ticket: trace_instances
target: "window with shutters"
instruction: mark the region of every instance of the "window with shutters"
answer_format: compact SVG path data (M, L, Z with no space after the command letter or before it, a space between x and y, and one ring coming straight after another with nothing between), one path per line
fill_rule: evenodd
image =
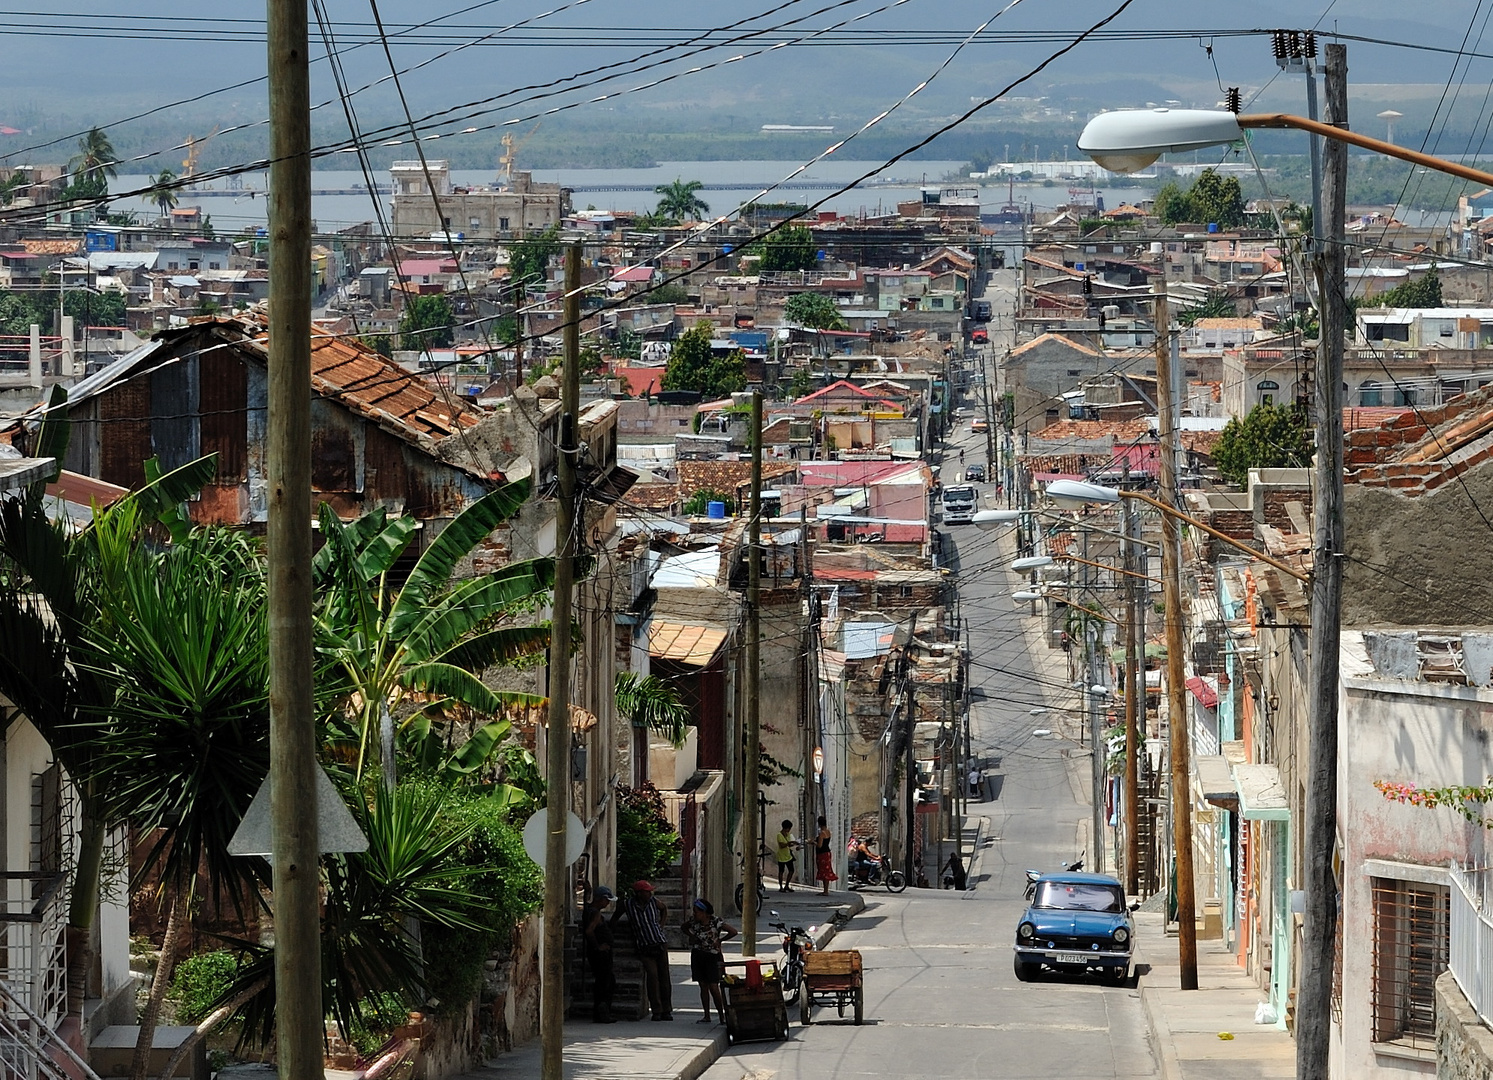
M1417 1049L1435 1050L1435 979L1448 968L1449 940L1449 892L1447 886L1375 877L1371 879L1374 929L1374 965L1371 992L1373 1041L1395 1043Z

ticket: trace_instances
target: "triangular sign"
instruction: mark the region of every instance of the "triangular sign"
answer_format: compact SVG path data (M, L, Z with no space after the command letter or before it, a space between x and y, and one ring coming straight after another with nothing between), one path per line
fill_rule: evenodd
M369 844L339 793L319 765L316 769L316 786L319 847L322 853L367 851ZM231 855L269 857L272 852L270 820L270 777L266 776L229 843L228 850Z

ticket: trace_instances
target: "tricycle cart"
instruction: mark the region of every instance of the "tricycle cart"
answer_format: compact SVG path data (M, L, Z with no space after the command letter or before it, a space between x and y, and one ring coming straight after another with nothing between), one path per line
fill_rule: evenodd
M863 1022L864 996L861 954L857 950L812 951L805 958L803 981L800 999L800 1018L804 1025L810 1025L812 1009L816 1003L822 1006L835 1005L839 1016L844 1017L847 1004L853 1006L853 1023L860 1026Z
M760 965L761 980L753 986L746 974L747 966L758 961L725 961L726 969L741 968L740 972L727 971L722 982L726 1006L725 1015L728 1039L731 1044L754 1040L786 1040L790 1031L780 974L775 965L764 963Z

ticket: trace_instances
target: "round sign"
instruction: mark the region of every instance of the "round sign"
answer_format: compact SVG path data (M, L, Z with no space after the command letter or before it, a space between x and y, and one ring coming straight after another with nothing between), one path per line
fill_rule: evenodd
M523 829L523 844L530 858L542 869L546 866L547 832L547 809L542 808L530 817ZM586 835L584 825L574 813L566 811L567 828L565 865L569 866L578 859L585 847Z
M825 756L822 748L816 747L813 752L812 757L812 762L815 781L822 779L825 761Z

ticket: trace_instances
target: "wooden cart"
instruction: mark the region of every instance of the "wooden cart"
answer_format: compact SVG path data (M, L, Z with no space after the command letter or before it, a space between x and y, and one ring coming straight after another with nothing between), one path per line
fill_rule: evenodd
M806 956L800 1000L800 1018L803 1025L810 1025L813 1005L835 1006L839 1016L844 1017L847 1004L853 1007L853 1021L856 1026L863 1023L864 995L861 953L854 950L812 951Z
M762 981L758 987L748 986L745 974L746 961L725 961L725 968L740 968L739 972L726 971L722 987L726 1005L725 1016L728 1039L731 1044L755 1040L786 1040L789 1033L789 1025L781 978L776 966L765 962L762 966Z

